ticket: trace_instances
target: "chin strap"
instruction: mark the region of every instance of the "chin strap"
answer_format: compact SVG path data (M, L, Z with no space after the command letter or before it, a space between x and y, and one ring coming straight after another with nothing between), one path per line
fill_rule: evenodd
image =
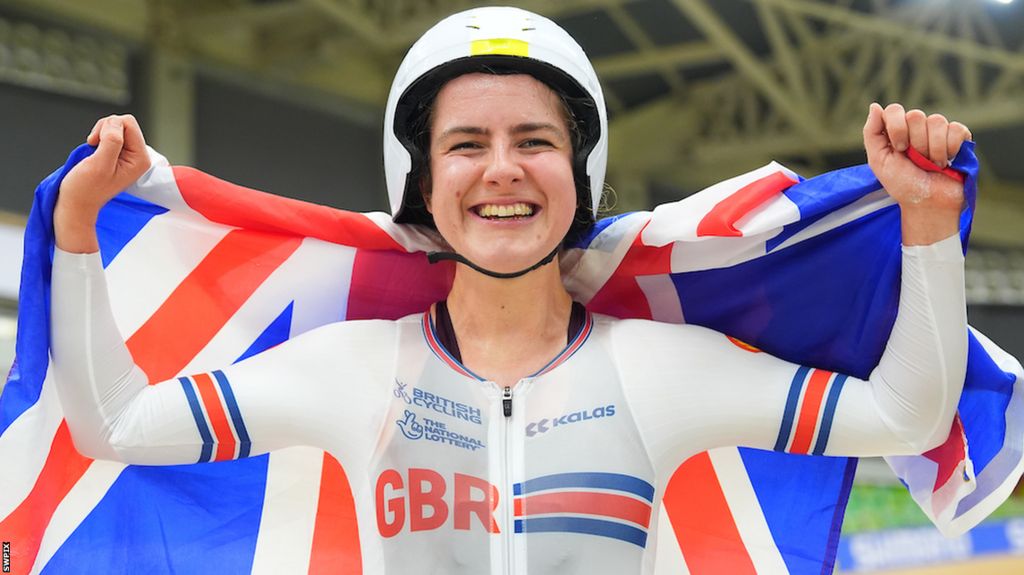
M427 254L428 262L432 264L445 260L452 260L466 265L478 272L491 277L499 279L510 279L519 277L551 262L555 257L560 249L557 245L549 254L537 263L530 267L517 272L503 273L496 272L480 267L459 254L452 252L430 252Z

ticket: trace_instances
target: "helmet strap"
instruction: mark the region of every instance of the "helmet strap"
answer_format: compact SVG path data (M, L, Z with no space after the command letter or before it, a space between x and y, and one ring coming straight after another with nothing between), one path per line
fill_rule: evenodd
M427 254L428 262L432 264L445 260L452 260L466 265L478 272L493 278L502 279L513 279L524 275L553 261L559 250L559 246L556 246L550 253L537 263L530 267L516 272L504 273L491 271L477 265L459 254L452 252L430 252Z

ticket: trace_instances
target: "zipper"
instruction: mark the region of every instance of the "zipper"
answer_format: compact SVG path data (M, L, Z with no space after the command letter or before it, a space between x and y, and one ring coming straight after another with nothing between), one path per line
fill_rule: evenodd
M507 494L504 510L505 514L505 574L513 575L513 552L515 528L514 507L514 492L511 479L512 445L512 386L504 386L502 394L502 407L504 418L504 436L503 489Z

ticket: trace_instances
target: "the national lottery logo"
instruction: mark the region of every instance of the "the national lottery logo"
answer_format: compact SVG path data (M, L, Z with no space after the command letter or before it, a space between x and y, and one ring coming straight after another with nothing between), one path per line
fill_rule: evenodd
M395 379L394 396L402 400L409 405L413 405L458 419L478 424L482 424L481 412L479 408L443 397L437 394L427 392Z
M405 410L403 418L396 421L398 428L407 439L414 440L423 440L450 445L463 449L474 451L485 448L485 444L477 439L448 429L446 423L427 418L420 420L412 410Z
M552 429L570 424L597 419L614 416L616 407L613 403L612 405L601 406L586 410L579 410L556 417L550 418L544 418L538 421L529 423L526 427L526 433L527 437L532 437L536 435L545 433Z

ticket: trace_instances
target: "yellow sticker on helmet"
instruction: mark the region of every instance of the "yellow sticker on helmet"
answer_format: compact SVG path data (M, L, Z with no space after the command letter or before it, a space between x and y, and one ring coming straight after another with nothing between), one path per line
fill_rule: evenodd
M476 40L472 41L471 46L471 56L490 55L504 55L528 57L529 47L528 43L522 40L507 38L494 38L496 39Z

